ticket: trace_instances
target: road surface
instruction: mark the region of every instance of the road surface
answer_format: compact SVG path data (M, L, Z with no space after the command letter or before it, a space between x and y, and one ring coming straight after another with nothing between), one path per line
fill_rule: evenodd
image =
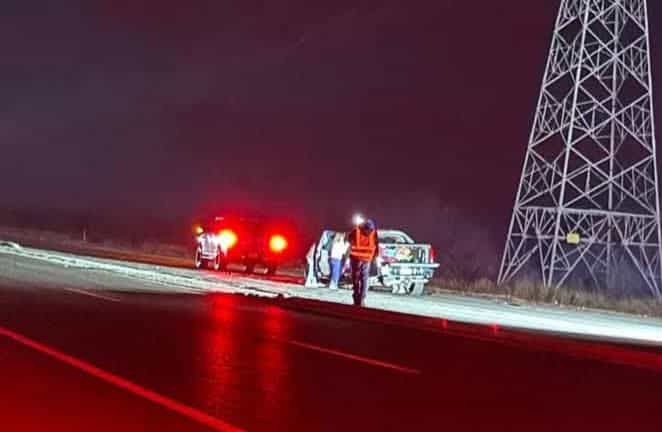
M619 313L562 308L554 306L514 305L502 299L470 298L452 294L415 297L371 291L365 303L371 311L388 311L433 318L440 318L453 321L576 336L593 339L662 346L662 320ZM150 290L172 292L173 287L188 292L218 292L251 294L272 297L279 296L340 304L350 304L352 300L348 290L303 289L301 278L295 275L279 275L272 277L247 276L242 273L220 273L192 270L190 262L171 263L168 258L152 256L147 264L142 256L136 256L137 263L129 254L110 255L116 259L108 259L23 247L3 247L0 241L0 254L8 254L40 260L87 271L96 270L118 274L136 279L141 282L151 282Z
M0 418L4 430L21 431L153 430L158 431L239 430L257 431L418 430L502 431L615 430L657 431L661 428L662 374L650 363L636 367L583 357L579 351L558 349L596 344L527 334L527 344L509 344L510 335L482 326L462 326L463 332L433 331L426 325L417 326L415 321L389 323L340 304L330 313L283 300L222 293L203 294L188 287L173 285L166 291L164 280L141 280L111 271L74 267L16 255L0 254L0 381L3 385ZM601 350L660 361L659 348L599 344ZM557 341L557 348L550 349L550 339Z

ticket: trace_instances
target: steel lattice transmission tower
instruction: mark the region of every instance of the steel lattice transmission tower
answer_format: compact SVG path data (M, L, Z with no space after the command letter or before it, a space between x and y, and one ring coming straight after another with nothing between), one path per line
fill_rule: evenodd
M648 17L646 0L562 0L555 28L499 275L499 283L507 281L524 268L533 265L539 270L545 285L559 287L573 274L600 287L614 286L624 265L640 277L653 295L662 298L658 178L656 161Z

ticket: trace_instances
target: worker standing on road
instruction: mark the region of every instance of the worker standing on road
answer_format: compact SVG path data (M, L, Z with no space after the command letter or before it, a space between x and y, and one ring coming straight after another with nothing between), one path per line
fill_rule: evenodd
M376 225L372 220L368 220L357 226L350 234L349 237L353 287L353 296L354 304L358 306L363 306L368 288L371 264L377 255L379 250Z
M330 269L330 278L329 289L337 289L341 277L344 260L349 247L349 245L343 233L335 233L332 242L329 259Z

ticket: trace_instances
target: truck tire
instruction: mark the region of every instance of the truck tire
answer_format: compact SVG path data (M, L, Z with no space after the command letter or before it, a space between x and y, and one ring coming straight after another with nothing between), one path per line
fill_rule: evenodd
M197 269L203 269L207 267L208 266L208 262L206 259L202 258L202 249L199 245L196 249L194 257L194 267Z
M219 248L217 251L215 259L213 261L213 269L216 271L224 271L227 267L225 258L222 252Z
M424 290L425 284L421 282L415 282L417 283L412 283L409 290L409 294L413 296L420 296L423 294Z
M268 264L267 267L266 275L271 276L275 275L277 270L277 265L275 264Z

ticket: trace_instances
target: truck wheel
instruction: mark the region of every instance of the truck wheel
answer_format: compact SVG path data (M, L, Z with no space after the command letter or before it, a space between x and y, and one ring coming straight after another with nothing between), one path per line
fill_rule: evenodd
M409 288L408 293L413 296L421 296L423 293L425 284L421 282L416 282L418 283L412 283Z
M275 274L277 270L277 265L275 264L270 264L268 265L267 266L267 270L266 274L270 276L276 275Z
M201 269L207 267L208 263L203 257L202 259L202 250L201 246L198 246L195 253L194 262L194 267L197 269Z
M217 250L216 256L213 262L213 269L216 271L221 271L226 269L226 262L223 255L221 249Z
M308 266L304 264L304 271L303 269L304 277L304 287L307 287L312 285L311 280L310 282L308 278L309 276L309 271Z

